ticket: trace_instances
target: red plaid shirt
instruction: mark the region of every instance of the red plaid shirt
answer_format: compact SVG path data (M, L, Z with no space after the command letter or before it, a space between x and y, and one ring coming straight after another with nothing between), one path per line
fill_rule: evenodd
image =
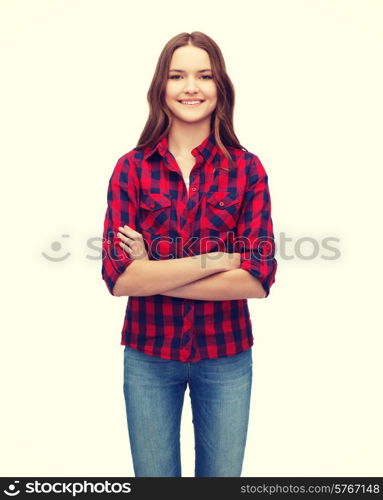
M190 184L188 189L174 157L169 151L167 137L163 137L155 147L129 151L118 160L109 181L103 237L102 277L111 295L118 277L133 260L119 245L118 227L126 224L142 234L150 260L178 258L221 250L228 252L241 252L241 267L260 280L267 294L274 281L277 267L267 175L258 157L252 153L228 146L236 167L229 172L218 167L228 167L227 160L217 146L213 132L199 146L191 150L197 161L190 173ZM156 294L151 296L128 296L120 343L153 356L187 362L236 354L251 347L253 343L252 327L247 299L214 301L187 299Z

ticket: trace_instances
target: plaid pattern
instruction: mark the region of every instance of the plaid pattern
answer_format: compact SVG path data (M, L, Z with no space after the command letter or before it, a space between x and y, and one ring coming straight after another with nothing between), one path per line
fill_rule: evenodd
M241 252L241 267L260 280L268 296L277 268L267 174L258 157L252 153L227 147L237 167L228 172L216 166L228 168L228 162L219 149L212 131L192 153L197 160L190 174L190 184L187 188L175 159L168 149L167 136L163 137L154 147L148 147L141 151L134 149L118 159L109 181L102 247L102 277L111 295L118 277L132 261L124 250L119 246L118 227L126 224L142 234L151 260L178 258L221 250L228 252ZM215 301L184 299L157 294L150 296L128 296L121 338L121 344L158 357L192 363L201 359L233 355L252 347L253 337L247 299Z

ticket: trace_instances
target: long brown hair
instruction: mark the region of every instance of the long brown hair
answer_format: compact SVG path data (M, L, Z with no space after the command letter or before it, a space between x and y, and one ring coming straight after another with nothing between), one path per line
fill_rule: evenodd
M164 47L159 57L153 78L147 94L147 98L149 105L149 116L135 149L142 149L148 146L153 147L164 136L168 134L171 126L172 117L165 101L165 93L170 63L173 53L177 48L190 45L206 50L210 58L213 76L217 87L217 105L211 116L210 130L214 132L214 137L219 148L227 159L230 167L235 167L230 154L225 146L230 146L247 151L240 143L234 131L233 122L233 116L235 97L234 87L227 73L224 59L220 49L213 39L201 32L195 31L191 33L181 33L170 39Z

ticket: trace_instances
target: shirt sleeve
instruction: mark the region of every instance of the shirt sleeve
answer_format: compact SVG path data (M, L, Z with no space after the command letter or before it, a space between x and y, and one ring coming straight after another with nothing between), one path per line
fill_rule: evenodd
M248 271L251 275L260 280L265 291L267 298L270 292L270 288L275 281L275 276L277 269L277 261L275 257L275 244L273 230L273 224L271 214L271 202L268 184L268 176L261 162L255 154L250 162L247 177L247 185L243 203L240 210L237 234L241 250L241 261L240 268Z
M109 291L113 296L113 288L119 276L133 261L119 244L121 240L117 235L119 226L127 225L136 230L137 202L137 177L127 158L122 156L116 164L109 180L107 196L107 207L105 215L102 244L102 267L101 274Z

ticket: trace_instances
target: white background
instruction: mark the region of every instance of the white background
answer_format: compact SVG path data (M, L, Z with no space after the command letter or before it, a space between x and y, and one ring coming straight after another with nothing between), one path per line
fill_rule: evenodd
M77 0L0 0L1 49L1 191L3 240L1 247L2 300L0 365L1 389L1 476L133 476L122 388L123 356L120 335L127 298L112 298L101 278L101 242L108 180L118 158L135 147L148 115L146 96L159 54L167 41L180 32L203 31L219 44L236 91L235 130L242 145L259 156L268 174L278 262L276 281L267 300L250 299L254 336L254 375L249 431L242 476L383 476L381 266L382 107L382 36L383 6L382 0L240 1L149 2ZM189 394L186 390L182 424L182 476L194 476L194 443ZM323 239L331 237L340 254L334 261L322 257L334 255L323 246ZM64 261L51 262L41 252L57 258L70 254ZM289 238L284 249L277 247L282 237ZM95 238L93 250L88 239Z

